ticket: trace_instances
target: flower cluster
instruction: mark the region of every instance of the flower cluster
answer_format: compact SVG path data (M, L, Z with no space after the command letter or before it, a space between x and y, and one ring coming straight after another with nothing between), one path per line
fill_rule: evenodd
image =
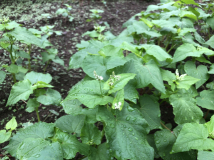
M116 102L114 105L116 110L117 108L119 111L122 104L121 102L118 102L118 105Z
M97 75L96 71L94 71L94 75L96 80L101 81L99 80L103 80L103 77L98 75Z
M112 75L110 75L109 85L112 86L113 86L113 84L117 81L119 81L121 77L119 75L115 75L114 71L113 73L112 71Z
M176 79L182 81L180 80L184 80L184 77L188 74L184 74L180 76L179 75L178 69L177 68L175 74L176 72Z

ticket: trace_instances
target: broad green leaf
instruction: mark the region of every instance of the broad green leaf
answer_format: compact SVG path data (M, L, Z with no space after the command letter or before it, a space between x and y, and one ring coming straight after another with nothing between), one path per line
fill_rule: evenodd
M70 59L69 64L69 69L71 69L80 68L82 65L82 63L85 58L88 54L87 50L86 49L82 49L84 50L81 50L77 52L73 55L72 56Z
M84 144L79 142L75 136L61 131L57 129L56 133L53 138L54 141L58 141L61 145L63 153L63 158L67 159L71 159L75 157L77 152L79 152L79 153L84 155L88 155L89 149L89 145Z
M9 65L11 66L6 65L2 65L2 67L4 67L8 72L13 73L18 73L18 66L14 64Z
M41 47L42 47L42 44L40 39L36 37L33 33L27 30L26 28L22 27L17 27L12 31L5 34L8 34L15 37L16 39L17 40L18 40L24 43L30 45L28 44L33 44L38 46Z
M209 160L213 160L214 158L214 152L206 151L198 151L198 155L197 160L206 160L204 159Z
M140 97L138 96L139 94L135 87L136 86L134 81L129 81L124 88L124 99L128 100L136 104L137 103L137 99Z
M13 136L10 140L10 143L5 148L12 156L16 156L16 152L21 143L26 139L31 138L37 139L37 138L41 139L39 138L45 139L49 137L52 137L54 132L54 124L48 123L40 122L38 123L37 123L24 129L19 130L19 132Z
M56 55L55 59L52 60L52 61L61 65L64 66L64 61L57 56Z
M200 5L197 3L196 4L194 0L180 0L186 4L192 4L198 6Z
M126 61L124 58L116 57L108 57L89 55L84 59L82 66L83 71L89 76L93 78L94 78L94 71L96 71L98 75L103 77L103 78L107 80L108 76L106 72L107 70L115 68L115 67L124 65Z
M13 85L11 90L10 95L7 102L6 106L11 105L16 103L20 100L27 100L29 98L30 94L34 93L33 92L33 88L30 81L28 80L25 80L18 82Z
M169 97L170 104L173 106L173 114L175 115L175 119L174 119L177 124L181 124L195 122L199 122L203 115L203 113L200 108L196 105L196 100L189 95L191 94L182 94L176 93L178 94L174 94Z
M180 14L179 15L181 18L186 17L193 19L193 20L197 21L197 17L194 13L190 12L192 11L180 10Z
M202 63L205 63L212 64L210 61L205 58L206 57L201 56L201 57L196 58L196 60ZM209 72L208 71L208 73L209 73Z
M213 29L214 29L214 17L208 17L206 21L207 24Z
M0 130L0 143L3 143L7 141L7 139L8 141L11 136L11 133L13 132L8 131L10 132L6 132L6 130Z
M175 74L167 70L165 70L161 69L161 73L163 80L168 82L168 83L171 87L172 91L174 91L175 87L175 83L173 82L177 79L176 78Z
M104 143L100 144L97 148L93 147L90 148L90 155L88 156L88 160L111 160L111 156L107 147L107 143Z
M37 101L45 105L51 105L49 104L59 105L59 104L61 100L61 96L59 92L55 90L49 88L46 92L46 94L44 95L39 96L37 99Z
M86 122L82 129L80 137L81 137L82 143L90 145L100 145L102 137L101 132L102 131L99 131L97 127L93 124L87 123Z
M213 140L214 136L214 116L212 116L209 122L205 123L206 128L207 127L209 135L209 138L212 138Z
M71 133L77 134L79 136L81 132L82 127L84 126L84 122L86 118L86 116L84 115L79 115L75 116L71 115L66 115L64 116L63 116L56 120L55 124L60 130L65 131Z
M40 103L35 99L37 98L32 98L34 99L29 99L27 103L27 104L26 108L27 106L26 111L30 113L34 111L36 111L34 110L40 106Z
M6 77L6 73L4 71L0 71L0 84L3 82Z
M154 56L157 60L161 61L165 61L167 59L172 59L171 55L170 55L159 46L155 45L145 44L141 44L143 45L138 46L138 48L143 48L145 49L147 54Z
M53 86L42 81L38 81L32 86L36 89L41 88L51 87L49 88L53 87Z
M214 89L214 82L209 82L211 83L207 83L206 86L208 88L212 90Z
M12 21L10 22L9 22L6 28L6 29L11 30L20 26L20 24L16 23L18 22Z
M90 108L94 108L97 105L104 105L110 102L111 104L113 100L113 98L109 96L105 96L103 95L107 95L107 91L106 91L102 89L104 84L103 82L100 82L96 80L90 80L92 81L87 81L82 83L78 86L76 90L70 92L66 98L65 100L68 101L66 100L78 99L81 103ZM101 88L102 90L99 89Z
M214 99L214 93L213 89L212 91L206 90L202 90L204 91L200 92L200 97L198 97L196 98L197 104L198 105L202 107L210 110L214 110L214 101L213 103Z
M104 130L105 128L105 133L106 137L111 149L112 149L112 154L118 159L125 159L142 160L142 158L148 160L154 160L154 151L152 147L148 144L146 136L149 130L148 125L146 121L142 116L138 110L136 109L131 108L126 102L122 110L123 111L116 110L116 117L109 111L104 107L99 107L99 110L97 116L98 119L106 124Z
M71 100L65 100L61 102L61 106L62 105L65 112L65 113L70 114L75 116L78 115L85 115L86 117L87 124L88 123L95 123L97 122L96 117L97 109L98 111L97 107L92 109L90 109L84 108L84 109L80 106L81 104L82 103L77 100L78 99L75 99Z
M124 89L122 89L117 92L115 97L112 103L112 107L113 109L117 109L122 110L124 103Z
M105 55L106 56L112 56L116 57L116 56L120 57L124 57L123 52L120 47L116 47L112 45L108 45L104 47L99 51L102 51Z
M112 86L109 85L111 84L109 84L111 80L111 78L110 78L105 82L104 87L105 90L109 90L108 93L110 94L115 92L124 88L128 82L136 76L136 74L130 73L126 73L122 74L119 74L115 76L119 76L119 80L116 80Z
M118 67L116 71L114 72L119 73L135 73L136 75L134 80L136 81L136 88L143 88L149 85L150 84L152 84L155 88L164 93L165 92L165 88L163 82L163 81L159 67L154 63L152 61L145 64L142 63L142 62L135 60L130 60L122 67Z
M147 136L147 140L150 146L154 148L154 156L155 158L159 158L160 157L158 153L157 149L154 138L154 134L150 134L148 135Z
M200 81L196 82L196 89L197 89L206 82L209 78L208 70L206 66L202 65L199 65L196 69L196 66L194 62L190 61L189 61L185 63L184 68L185 71L188 75L198 79L200 79Z
M27 79L32 83L30 84L34 84L39 81L42 81L46 83L50 83L52 79L52 77L48 72L47 74L39 73L32 71L28 73L27 73L24 79L26 80Z
M46 146L40 151L35 154L28 159L30 160L63 160L63 155L62 148L59 142L55 142L53 143L52 143Z
M161 125L160 114L160 110L159 105L157 99L153 96L149 96L151 95L144 94L142 97L141 95L139 101L140 105L138 106L137 107L142 114L146 121L148 122L150 130L157 129L162 129Z
M191 86L201 80L199 79L197 79L193 77L189 76L185 76L184 79L177 82L176 81L177 85L177 89L178 88L182 89L183 88L187 90L189 90L189 89Z
M43 64L44 63L48 61L49 60L53 60L54 59L56 55L45 52L43 52L41 53L42 59Z
M210 150L214 151L214 141L211 139L207 138L209 134L207 129L203 124L193 123L186 123L188 124L184 124L180 133L178 136L176 141L174 145L173 144L172 153L174 153L188 151L192 149L201 150Z
M197 33L199 32L194 32L195 39L200 43L203 44L205 43L205 41L201 36L201 35Z
M204 53L201 51L197 51L194 45L189 43L185 43L183 44L176 49L173 59L172 63L175 63L183 60L187 57L190 56L195 57L199 57Z
M8 121L5 128L8 130L15 130L17 126L17 122L15 118L17 117L13 117L9 122Z
M27 53L21 50L22 51L16 51L15 53L19 56L23 58L25 58L30 59L30 55Z
M79 49L87 48L89 46L89 42L87 41L81 40L81 42L75 46Z
M44 147L48 146L50 142L45 140L41 138L28 138L24 140L23 140L17 149L16 157L19 159L30 159L31 156L38 154L38 152L40 152Z
M213 63L210 67L210 70L207 72L210 74L214 74L214 65Z
M172 154L170 154L171 151L174 143L175 143L176 140L176 136L174 132L170 132L169 130L165 129L163 129L163 130L155 132L154 136L156 145L158 150L159 155L165 160L195 160L196 158L196 154L191 155L193 154L190 152L183 152Z
M211 48L214 48L214 35L211 37L210 38L205 44L209 45Z

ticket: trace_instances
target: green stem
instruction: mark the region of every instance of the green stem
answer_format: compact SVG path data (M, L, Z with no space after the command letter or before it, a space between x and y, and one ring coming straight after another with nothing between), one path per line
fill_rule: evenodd
M12 78L13 76L14 85L16 82L16 80L15 73L12 73Z
M173 131L172 131L161 122L160 122L163 127L168 130L172 133L173 133L173 134L177 139L177 137Z
M44 69L44 73L45 73L48 65L50 61L49 59L47 63L46 64L46 65Z
M28 62L28 70L31 71L31 62L29 57ZM31 43L29 46L28 44L28 48L29 52L28 53L30 57L31 51L31 45L32 47Z
M36 109L36 111L38 122L40 122L40 118L38 110L38 106Z
M167 52L169 53L176 45L176 44L172 46Z

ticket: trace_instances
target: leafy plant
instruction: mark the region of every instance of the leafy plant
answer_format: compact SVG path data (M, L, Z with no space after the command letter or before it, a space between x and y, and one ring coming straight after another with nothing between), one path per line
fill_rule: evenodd
M73 8L69 5L68 4L64 4L67 8L68 9L63 8L59 8L56 12L57 15L61 15L66 18L67 17L68 17L70 22L72 22L74 18L72 16L70 12L72 9Z
M21 129L10 138L9 145L3 148L18 159L73 159L78 151L82 155L81 159L131 159L136 160L141 159L152 160L159 157L166 160L194 160L213 159L214 137L213 125L214 116L207 120L207 113L213 110L214 86L210 75L214 74L212 60L213 52L212 19L213 15L192 0L183 0L179 1L163 1L157 5L150 5L147 10L135 15L123 25L124 31L116 36L109 32L104 32L106 27L96 26L94 31L83 34L93 38L88 41L82 41L77 46L79 51L70 58L69 69L81 68L87 76L71 88L65 99L61 100L60 93L52 89L51 81L52 77L48 74L37 73L32 71L26 74L23 79L13 85L7 104L12 105L21 100L27 102L27 112L36 111L39 122ZM41 104L62 106L67 115L61 117L54 123L41 122L38 110ZM167 106L172 107L175 125L166 124L162 119L160 104L163 108ZM46 49L46 53L42 53L44 63L54 59L57 53L57 49ZM94 20L100 18L98 12L92 11L94 15ZM201 27L206 24L206 30L196 30L195 27ZM9 132L0 131L5 134ZM5 137L4 141L9 139Z

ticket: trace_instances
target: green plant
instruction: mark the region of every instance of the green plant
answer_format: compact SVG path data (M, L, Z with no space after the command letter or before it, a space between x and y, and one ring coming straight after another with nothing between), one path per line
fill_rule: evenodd
M72 22L74 18L72 16L70 12L72 8L70 5L66 4L64 4L67 8L68 9L63 8L59 8L56 12L57 15L61 15L66 18L67 16L69 18L69 22Z
M204 11L198 4L191 0L169 1L149 6L146 11L135 15L123 25L126 29L120 34L116 36L109 32L104 32L105 27L96 26L94 31L86 33L93 38L88 41L82 41L77 46L79 51L70 58L69 69L82 69L87 76L71 88L66 98L61 101L61 96L59 92L47 88L54 87L49 84L52 78L49 74L45 74L33 72L27 73L22 80L13 85L7 104L12 105L21 100L27 101L27 112L35 111L39 115L38 109L40 104L45 105L54 104L58 106L62 106L67 115L61 117L54 123L46 123L41 121L32 125L19 130L11 137L9 145L4 148L13 156L19 159L56 159L60 160L75 158L77 151L82 155L81 159L128 159L139 160L143 159L150 160L160 157L167 160L172 159L179 160L183 159L194 160L213 159L214 138L213 127L214 116L210 115L210 120L207 119L208 112L214 110L213 100L214 96L214 84L210 75L214 74L214 67L212 60L214 49L212 32L213 22L213 15ZM172 106L175 125L167 124L162 120L160 107ZM57 53L57 49L46 49L43 60L48 57L46 62L54 59ZM208 31L195 29L195 27L201 27L197 21L202 21Z
M98 20L102 18L102 16L98 15L104 12L103 10L95 9L93 9L89 10L93 13L90 14L90 18L92 19L87 19L86 22L91 22L92 20L96 27L97 25L98 27L97 20Z

